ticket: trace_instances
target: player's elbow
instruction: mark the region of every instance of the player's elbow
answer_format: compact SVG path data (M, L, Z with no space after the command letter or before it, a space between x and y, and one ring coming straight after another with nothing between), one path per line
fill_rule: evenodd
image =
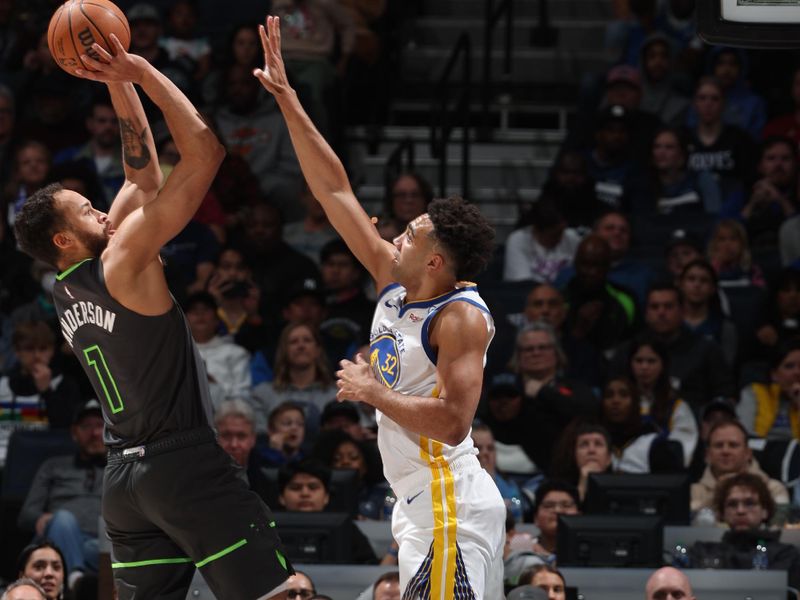
M462 415L457 416L459 417L451 418L446 428L444 429L442 437L439 441L440 441L450 446L456 446L462 442L469 434L471 425L471 421L466 420Z

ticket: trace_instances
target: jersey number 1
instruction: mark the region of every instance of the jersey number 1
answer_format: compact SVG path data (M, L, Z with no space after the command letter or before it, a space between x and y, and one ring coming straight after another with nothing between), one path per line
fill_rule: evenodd
M84 354L87 360L88 365L93 367L104 392L107 401L111 411L114 414L118 413L125 409L114 379L111 374L102 352L97 344L84 350Z

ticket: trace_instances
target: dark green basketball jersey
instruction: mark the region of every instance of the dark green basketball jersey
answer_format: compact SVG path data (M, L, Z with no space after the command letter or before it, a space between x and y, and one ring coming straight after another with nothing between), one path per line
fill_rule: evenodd
M54 300L62 332L87 374L102 405L106 425L104 436L107 446L122 448L141 445L174 433L210 424L211 410L205 367L193 341L185 316L176 303L166 314L158 316L143 316L124 307L113 299L106 288L101 259L87 259L58 274L54 289Z

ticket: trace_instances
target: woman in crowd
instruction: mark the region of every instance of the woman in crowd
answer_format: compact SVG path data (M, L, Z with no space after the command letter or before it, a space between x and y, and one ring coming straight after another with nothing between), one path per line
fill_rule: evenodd
M39 584L45 591L47 600L60 600L65 598L65 559L60 549L48 540L33 543L25 547L20 554L17 561L17 577L27 577Z
M581 501L586 497L588 478L591 473L600 473L609 472L612 466L611 443L611 438L607 429L598 423L591 420L577 419L566 428L559 442L553 464L553 476L577 486Z
M218 104L224 96L222 88L225 84L225 74L230 66L236 64L246 67L250 70L263 66L263 53L258 33L258 23L241 23L233 27L217 66L209 72L202 84L202 94L205 104L211 106Z
M678 279L677 284L683 295L684 326L693 332L718 343L721 347L729 364L734 365L737 357L738 332L735 325L724 315L721 305L716 272L710 264L702 259L695 259L685 265Z
M719 285L723 288L731 286L748 286L752 285L761 287L765 285L763 274L759 266L753 263L750 251L749 242L746 230L740 222L734 219L727 218L719 221L714 225L708 244L708 258L717 274Z
M290 401L300 406L305 413L306 435L312 440L318 430L321 411L328 402L335 399L336 387L325 354L319 334L309 325L302 323L290 323L283 330L278 341L274 366L274 379L270 382L264 382L254 387L253 392L256 411L262 415L259 430L263 430L264 416L269 414L275 407L283 402Z
M609 380L605 386L602 403L601 422L610 433L613 470L617 472L634 473L652 473L680 471L683 467L683 457L668 444L666 437L654 431L653 425L643 423L641 412L639 395L632 381L626 377L616 377Z
M661 436L679 442L682 448L684 465L688 467L698 441L698 430L696 421L690 406L680 399L670 383L669 372L669 355L663 343L651 336L641 336L633 341L629 355L629 376L634 383L639 394L639 404L643 422Z
M763 318L756 332L757 347L753 348L753 353L759 358L769 358L773 351L780 343L790 340L800 338L800 271L791 268L787 268L782 270L772 286L771 293L766 305L766 309L761 312Z
M406 172L397 176L388 187L387 202L387 211L396 222L401 232L408 223L420 215L426 212L428 206L433 198L433 189L430 183L420 174L412 172Z

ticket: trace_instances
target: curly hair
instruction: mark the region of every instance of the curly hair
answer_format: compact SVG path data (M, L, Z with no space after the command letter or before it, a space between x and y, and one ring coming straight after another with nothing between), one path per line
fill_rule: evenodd
M14 225L14 234L22 250L29 255L46 263L56 268L60 253L51 239L55 233L66 226L66 221L61 211L56 204L55 194L64 189L59 183L53 183L39 190L27 199L16 217Z
M745 488L753 492L758 496L761 507L767 511L767 515L766 522L770 522L776 511L776 503L763 479L757 475L750 473L740 473L724 479L719 482L713 498L713 505L719 519L722 522L725 510L725 504L729 495L734 487L740 487Z
M454 272L457 280L470 280L476 277L486 266L493 252L495 233L492 227L476 206L459 197L451 197L444 199L436 199L428 206L428 214L433 226L433 237L443 245L450 257L454 262Z

